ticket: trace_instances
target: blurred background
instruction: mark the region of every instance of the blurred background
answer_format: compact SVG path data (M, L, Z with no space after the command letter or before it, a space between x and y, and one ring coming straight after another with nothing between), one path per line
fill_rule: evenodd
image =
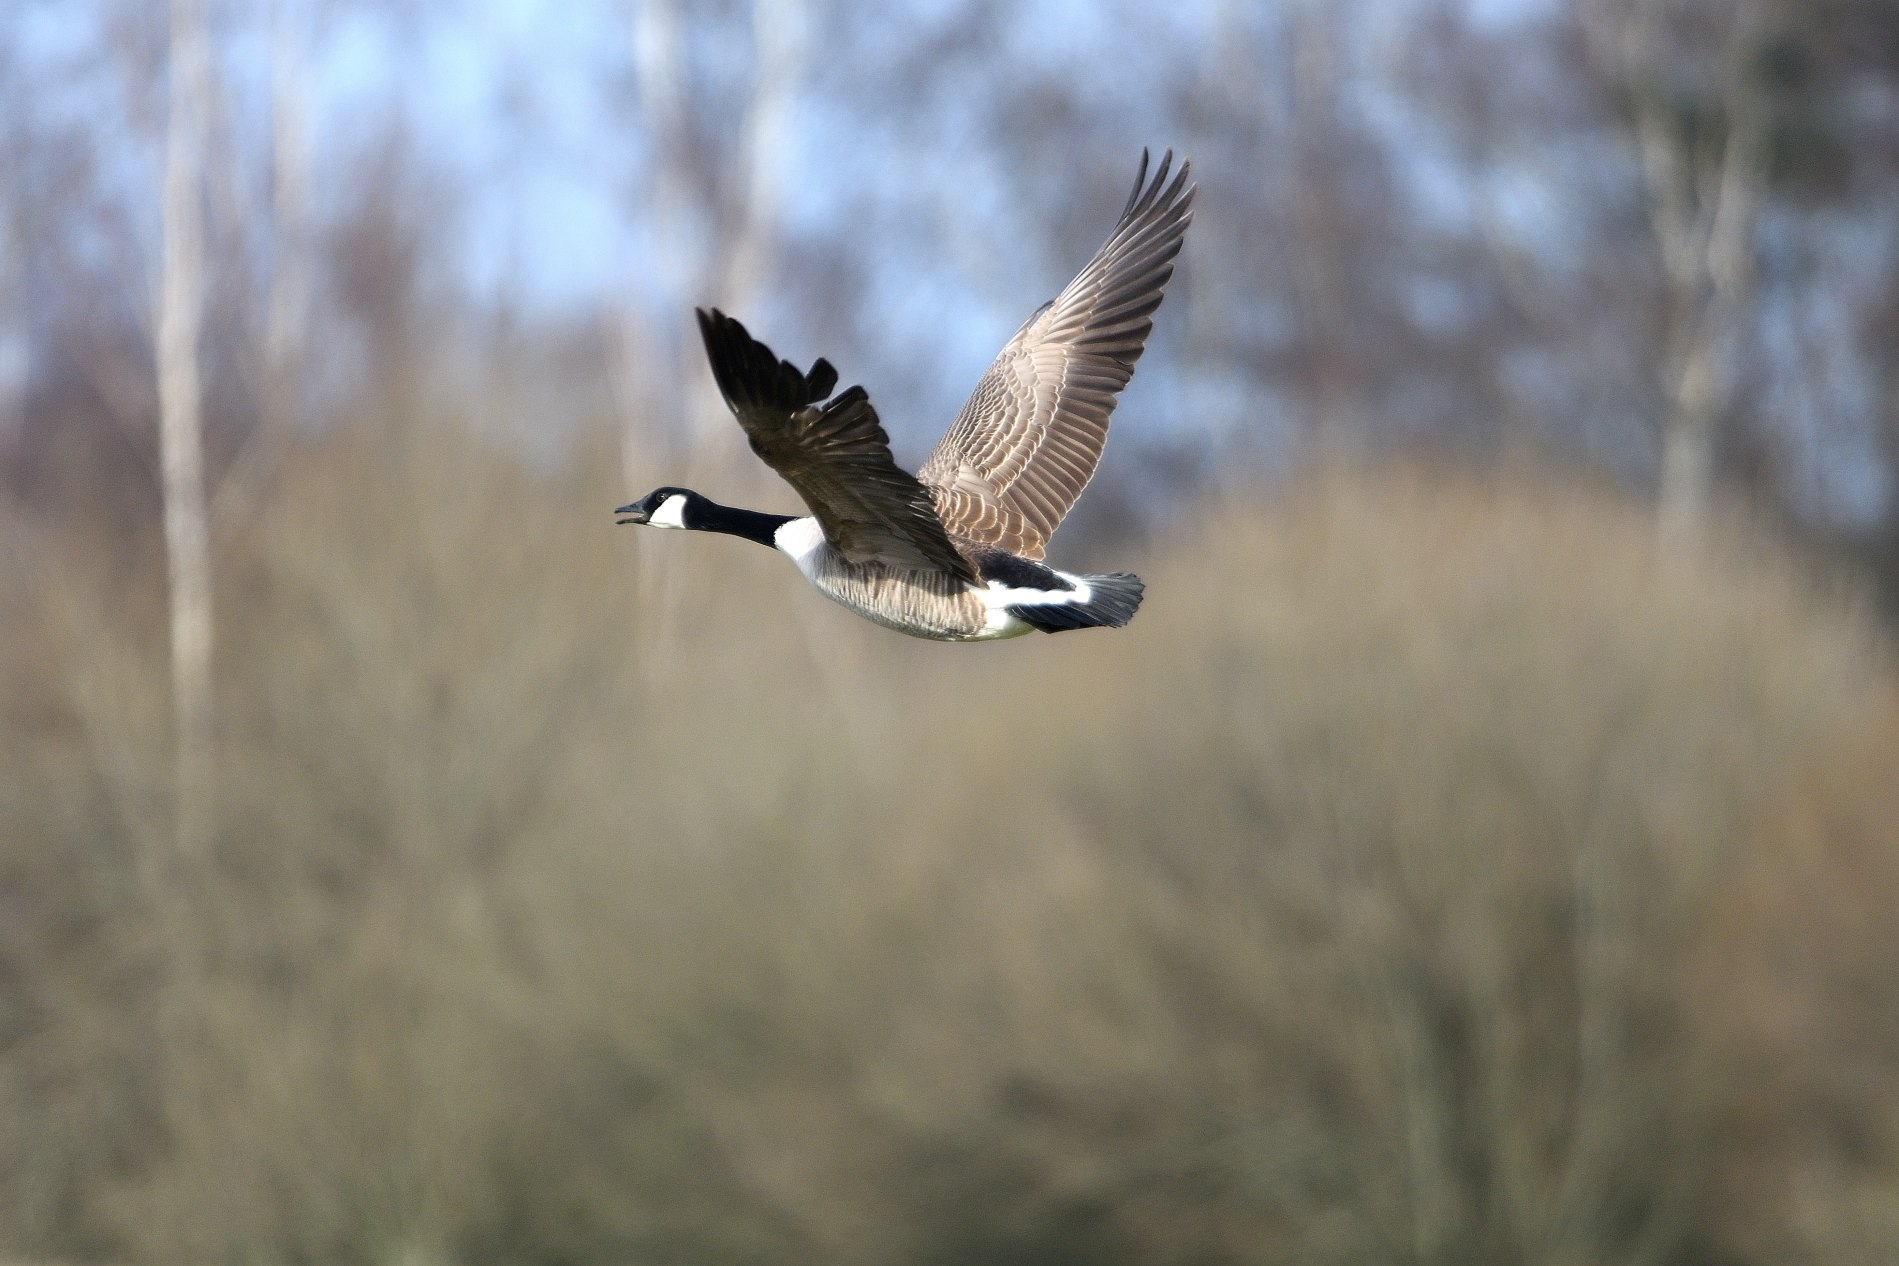
M1891 647L1899 552L1899 12L1886 0L706 0L11 0L0 35L0 1256L35 1263L840 1263L1748 1265L1899 1262L1899 726ZM1098 479L1055 548L1064 565L1141 571L1148 603L1129 629L970 648L908 642L821 601L782 560L741 541L613 529L610 507L668 482L759 509L798 510L716 402L689 309L718 303L795 361L825 355L873 393L904 463L918 462L1008 334L1084 262L1118 214L1144 145L1192 155L1197 220Z

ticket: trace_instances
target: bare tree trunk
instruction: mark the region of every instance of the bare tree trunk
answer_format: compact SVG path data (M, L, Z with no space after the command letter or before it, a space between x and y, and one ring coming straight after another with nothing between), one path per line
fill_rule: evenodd
M313 34L309 0L274 0L271 11L272 176L269 214L272 264L264 320L259 421L211 494L212 521L227 523L248 513L256 504L294 432L298 414L311 289L309 101L308 55Z
M263 423L268 442L279 443L295 424L311 283L309 218L310 156L308 133L308 14L298 0L277 0L272 17L273 233L273 267L266 320L265 349L267 381Z
M199 347L204 299L202 184L210 70L208 40L201 0L172 0L169 111L163 202L163 255L156 325L165 544L168 570L175 774L174 832L180 858L202 854L211 830L212 756L212 582L202 435Z
M722 302L740 311L750 307L769 279L773 265L782 178L781 158L790 141L792 111L803 76L808 35L808 14L805 0L754 0L753 19L756 66L756 84L745 125L746 180L735 239L724 259L718 290Z
M1666 54L1660 0L1637 0L1617 18L1605 19L1599 5L1591 28L1597 44L1632 90L1636 139L1649 196L1650 224L1664 267L1671 315L1666 368L1667 411L1661 422L1657 525L1664 539L1678 543L1700 529L1712 491L1719 419L1731 399L1732 382L1726 355L1751 296L1756 233L1767 177L1770 105L1755 66L1768 33L1768 5L1762 0L1742 0L1729 22L1720 106L1727 133L1718 149L1700 147L1673 116L1675 108L1658 85Z
M691 217L690 142L684 0L632 0L632 47L642 128L647 142L650 195L645 205L653 241L645 288L656 295L667 320L681 321L697 267L685 249ZM660 481L648 465L654 453L672 446L653 443L657 427L680 425L689 460L701 450L709 415L685 376L687 346L676 327L658 328L651 313L629 294L621 304L614 332L620 424L620 455L627 497L637 496ZM639 604L650 615L637 646L648 689L659 689L666 680L670 638L676 637L683 579L677 562L641 535L630 544L638 561L634 576ZM673 478L691 482L689 470L681 469Z
M685 250L692 213L687 68L682 0L634 0L633 47L641 114L650 154L651 196L648 207L656 249L649 260L658 284L653 287L665 307L680 308L696 298L698 263ZM675 333L656 331L643 313L632 312L625 324L625 346L648 365L669 366L677 389L661 391L659 403L681 414L689 450L699 450L707 421L685 376L688 342ZM633 469L641 453L652 451L635 432L655 421L628 413L623 414L622 453L631 484L639 481Z
M1677 542L1693 535L1705 518L1713 482L1717 414L1726 394L1720 379L1719 349L1709 334L1696 332L1684 338L1669 363L1671 389L1668 412L1663 424L1657 486L1659 531L1666 541Z
M781 179L780 158L788 143L792 111L801 84L806 55L808 9L803 0L757 0L752 9L756 64L755 88L740 127L743 180L727 206L695 205L693 136L690 126L684 6L677 0L638 0L634 13L633 42L642 113L652 153L651 213L658 250L654 261L663 302L675 304L683 327L685 307L705 302L741 310L750 308L771 274ZM662 364L670 359L677 374L677 407L686 414L688 443L694 457L729 449L736 442L703 370L697 339L688 329L682 337L652 331L636 316L629 324L633 342ZM692 221L730 226L730 238L687 250ZM631 456L644 448L631 433L623 433L623 451ZM639 421L629 416L623 425L633 428Z
M1705 172L1702 180L1715 188L1696 224L1672 223L1657 229L1674 235L1682 262L1670 271L1679 297L1700 296L1700 311L1676 310L1684 325L1672 369L1674 388L1663 444L1660 487L1660 525L1664 535L1677 539L1695 530L1703 519L1713 480L1717 420L1730 399L1731 381L1723 353L1751 297L1756 228L1766 180L1768 108L1750 65L1759 46L1760 10L1753 5L1738 15L1730 46L1724 102L1728 128L1717 171Z

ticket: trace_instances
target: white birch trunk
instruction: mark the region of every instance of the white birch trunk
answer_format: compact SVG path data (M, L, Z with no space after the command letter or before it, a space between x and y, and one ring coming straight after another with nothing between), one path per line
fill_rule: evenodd
M1756 233L1767 180L1770 105L1753 66L1769 33L1767 7L1759 0L1747 0L1736 8L1728 32L1722 105L1727 124L1726 140L1714 157L1700 155L1668 115L1669 105L1651 88L1664 60L1661 7L1653 0L1636 0L1619 21L1602 17L1605 5L1596 6L1596 29L1602 49L1634 87L1636 140L1648 191L1651 229L1663 264L1671 310L1666 411L1661 421L1658 487L1658 531L1665 542L1677 547L1701 530L1712 498L1719 420L1733 393L1729 351L1751 296Z
M641 117L650 152L650 214L655 251L644 263L655 281L665 321L686 322L688 306L711 298L697 293L700 265L686 249L692 213L688 172L687 75L683 5L680 0L635 0L632 35ZM646 314L630 307L622 328L625 354L639 359L647 378L660 378L660 391L642 394L683 423L690 450L701 448L710 421L696 405L705 402L690 386L689 348L697 346L672 326L656 330ZM645 477L640 465L653 446L641 437L661 420L626 411L622 415L622 457L630 489Z
M805 0L755 0L753 7L756 83L745 127L745 183L736 239L726 254L718 288L722 302L736 311L748 311L766 288L773 267L783 178L781 158L791 142L793 114L804 71L809 17Z
M170 642L174 728L174 831L180 858L202 854L211 831L212 757L212 582L202 429L199 349L204 299L202 184L210 70L208 42L201 0L171 0L169 113L163 198L163 252L156 321L164 534L168 572Z
M308 124L308 16L299 0L276 0L272 22L273 228L273 264L265 331L266 385L263 422L268 444L280 443L295 424L311 282L309 215L310 193L310 154Z
M1663 430L1659 462L1657 504L1659 534L1665 542L1676 545L1693 536L1705 518L1714 478L1715 430L1715 348L1699 340L1676 372L1677 384Z
M679 0L638 0L634 13L633 44L642 115L652 151L651 214L658 254L650 261L663 302L671 306L680 329L653 330L636 315L627 322L632 344L651 357L648 363L671 363L675 376L674 403L685 419L692 459L736 450L736 437L711 387L688 309L714 303L747 320L772 271L781 184L780 158L787 145L806 58L808 14L804 0L763 0L752 7L757 84L739 129L743 179L726 217L717 215L718 208L694 205L685 26L686 10ZM650 450L634 432L648 421L625 414L622 447L631 484L639 454ZM697 244L689 230L693 222L731 224L730 239Z

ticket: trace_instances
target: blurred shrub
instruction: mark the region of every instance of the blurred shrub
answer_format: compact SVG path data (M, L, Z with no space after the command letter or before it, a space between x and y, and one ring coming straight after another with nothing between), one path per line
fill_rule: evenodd
M1695 980L1701 1006L1751 1092L1737 1115L1746 1142L1731 1173L1730 1212L1754 1259L1861 1266L1891 1262L1899 1240L1899 1014L1899 938L1893 934L1899 901L1899 711L1888 707L1803 766L1774 799L1763 819L1764 843L1725 898Z
M0 1207L13 1248L158 1262L1668 1263L1889 1260L1899 1251L1899 970L1880 918L1899 898L1892 822L1888 672L1867 629L1740 526L1704 558L1654 559L1647 517L1607 496L1546 483L1395 472L1327 475L1272 502L1210 505L1194 529L1142 559L1150 604L1128 631L954 649L899 640L815 599L782 560L743 542L611 529L604 461L539 472L447 427L396 441L342 434L296 456L276 497L222 546L221 835L215 857L166 861L163 646L153 581L44 538L5 590L7 915L0 943Z

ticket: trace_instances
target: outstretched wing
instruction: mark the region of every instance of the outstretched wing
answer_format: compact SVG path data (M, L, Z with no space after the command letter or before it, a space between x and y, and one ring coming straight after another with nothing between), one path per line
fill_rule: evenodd
M697 313L716 384L747 435L753 451L793 487L817 519L828 541L851 562L879 562L899 567L941 570L973 582L975 573L949 540L930 495L916 479L895 464L886 436L862 386L855 386L823 404L838 380L835 369L821 358L806 375L751 337L740 322L716 310Z
M1004 349L918 475L934 494L943 524L955 535L1040 560L1049 538L1092 477L1101 456L1116 396L1131 378L1188 227L1196 187L1188 184L1190 165L1184 160L1170 185L1171 149L1149 183L1146 151L1128 204L1108 240L1069 285L1030 319Z

